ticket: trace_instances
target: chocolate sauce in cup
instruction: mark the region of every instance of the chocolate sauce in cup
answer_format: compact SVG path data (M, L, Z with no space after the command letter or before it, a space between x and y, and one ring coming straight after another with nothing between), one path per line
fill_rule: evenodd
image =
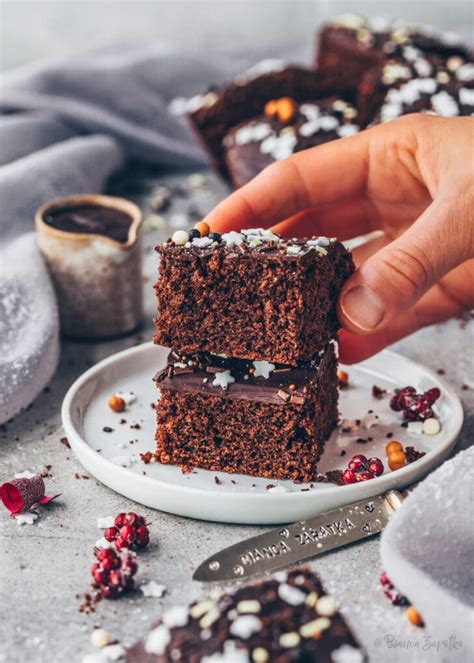
M77 338L103 338L121 335L134 330L142 321L142 291L141 210L127 199L91 194L66 197L49 202L37 211L35 219L38 236L38 244L48 266L56 290L59 306L62 334Z

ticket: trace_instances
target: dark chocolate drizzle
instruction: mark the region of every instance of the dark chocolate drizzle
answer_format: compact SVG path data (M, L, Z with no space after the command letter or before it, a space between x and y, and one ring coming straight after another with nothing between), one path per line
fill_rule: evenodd
M233 399L241 399L281 405L301 405L305 403L308 386L316 377L325 351L309 362L300 362L296 367L276 364L268 378L253 376L254 363L250 360L231 358L205 353L182 356L173 351L169 353L166 368L158 373L154 378L159 388L170 390L204 394ZM235 381L224 389L220 386L212 386L215 374L228 369Z
M131 216L120 210L100 205L88 204L80 204L82 205L67 206L63 208L53 209L45 214L43 218L46 224L59 230L72 233L102 235L121 243L126 243L132 222Z

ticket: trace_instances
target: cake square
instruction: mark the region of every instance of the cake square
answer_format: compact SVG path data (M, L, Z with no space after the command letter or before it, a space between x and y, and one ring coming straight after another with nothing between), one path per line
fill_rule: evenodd
M342 137L353 135L358 132L357 111L352 104L334 97L301 103L285 98L270 101L265 107L264 114L241 123L229 131L224 140L225 158L233 185L238 188L248 182L266 167L277 160L285 158L296 152Z
M447 117L460 116L474 116L474 63L464 63L453 71L443 68L439 68L433 77L410 77L405 79L401 78L386 91L379 108L372 120L373 124L388 121L410 113L429 113Z
M388 117L393 112L397 116L410 112L431 111L443 115L443 104L441 95L441 106L435 97L434 106L427 97L419 93L428 92L433 96L443 90L452 95L459 105L459 115L469 115L473 110L465 107L470 105L460 103L459 90L463 87L471 88L474 77L474 65L465 58L457 55L445 58L435 54L426 53L412 46L404 46L397 57L387 59L381 68L372 69L364 75L358 89L357 104L362 124L366 125L377 116L377 121L381 121L381 108L390 101L392 96L402 102L398 110L388 107L382 114ZM401 90L400 96L396 93L388 94L392 89ZM464 98L465 92L460 95ZM449 108L455 108L450 104Z
M334 598L326 593L318 578L306 566L276 573L269 579L244 586L231 593L223 593L217 598L194 602L189 606L170 607L142 641L127 651L127 663L167 663L171 661L194 662L228 661L234 663L273 663L307 662L330 663L342 662L363 663L365 655L337 608Z
M354 15L345 15L336 18L325 25L317 36L318 40L316 59L316 66L321 77L320 84L322 90L334 94L345 94L356 93L357 88L366 72L373 68L380 69L388 58L400 56L402 48L412 46L426 53L434 54L444 58L454 55L468 56L468 50L457 35L436 30L429 26L413 27L379 17L368 19Z
M254 229L220 235L215 233L202 238L195 229L179 245L171 238L157 248L160 258L159 277L155 287L158 301L155 342L186 354L204 351L233 357L295 365L301 360L310 360L336 336L339 328L336 305L340 288L355 268L351 255L339 241L325 237L287 240L269 230Z
M243 121L256 116L263 112L264 106L269 100L281 97L290 97L298 101L320 97L318 74L312 70L299 66L288 65L282 61L272 59L261 62L220 88L211 90L192 98L188 104L188 110L190 122L198 137L209 154L216 168L225 177L229 177L224 158L223 140L229 129Z
M160 398L156 404L157 428L155 460L160 463L177 465L187 472L196 467L208 470L306 482L315 480L318 474L316 467L326 441L337 423L337 377L334 347L332 343L311 361L301 362L294 367L262 361L254 361L221 357L205 353L190 355L170 353L167 366L155 379L160 392Z

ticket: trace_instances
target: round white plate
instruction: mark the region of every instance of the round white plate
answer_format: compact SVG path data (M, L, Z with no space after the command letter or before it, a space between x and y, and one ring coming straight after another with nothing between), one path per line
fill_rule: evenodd
M362 419L371 409L379 417L377 426L346 433L337 428L327 443L318 468L322 473L332 469L345 469L350 458L357 453L381 457L386 469L383 475L375 479L347 486L317 483L313 485L197 470L184 475L178 467L143 463L139 453L154 449L155 415L152 405L157 399L158 392L152 378L165 364L168 349L147 343L110 356L85 372L69 389L62 406L63 424L73 451L86 469L99 480L117 492L147 506L179 515L220 522L255 524L278 524L294 521L396 488L402 488L420 479L437 466L448 456L462 425L463 415L461 404L451 387L430 370L395 353L384 351L360 364L347 368L351 386L340 393L340 411L345 419ZM388 395L379 401L372 396L373 384L390 391L409 384L421 391L438 385L442 394L435 409L442 425L442 431L434 436L409 434L401 425L401 415L390 410ZM427 453L424 457L394 472L388 471L385 450L389 433L404 445ZM134 392L137 400L121 414L113 413L107 405L108 397L118 391ZM356 442L359 438L372 439L364 443ZM270 483L281 488L268 490Z

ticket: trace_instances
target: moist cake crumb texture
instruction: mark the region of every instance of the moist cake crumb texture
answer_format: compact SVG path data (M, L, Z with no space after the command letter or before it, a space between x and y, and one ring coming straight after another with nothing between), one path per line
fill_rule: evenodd
M354 269L351 255L338 240L322 237L286 240L268 230L257 229L220 235L213 233L205 237L194 237L190 232L188 241L179 246L172 239L157 248L160 255L160 273L156 288L158 307L155 342L186 354L204 351L236 357L295 365L300 360L310 360L336 336L339 326L336 310L336 302L341 286Z
M156 381L161 393L155 409L157 414L157 448L154 459L160 463L179 465L185 472L197 467L209 470L304 482L317 479L317 462L324 447L324 443L337 423L337 389L336 360L333 345L329 344L326 349L310 362L302 362L296 367L266 362L229 359L207 354L184 356L171 352L167 368L157 376Z

